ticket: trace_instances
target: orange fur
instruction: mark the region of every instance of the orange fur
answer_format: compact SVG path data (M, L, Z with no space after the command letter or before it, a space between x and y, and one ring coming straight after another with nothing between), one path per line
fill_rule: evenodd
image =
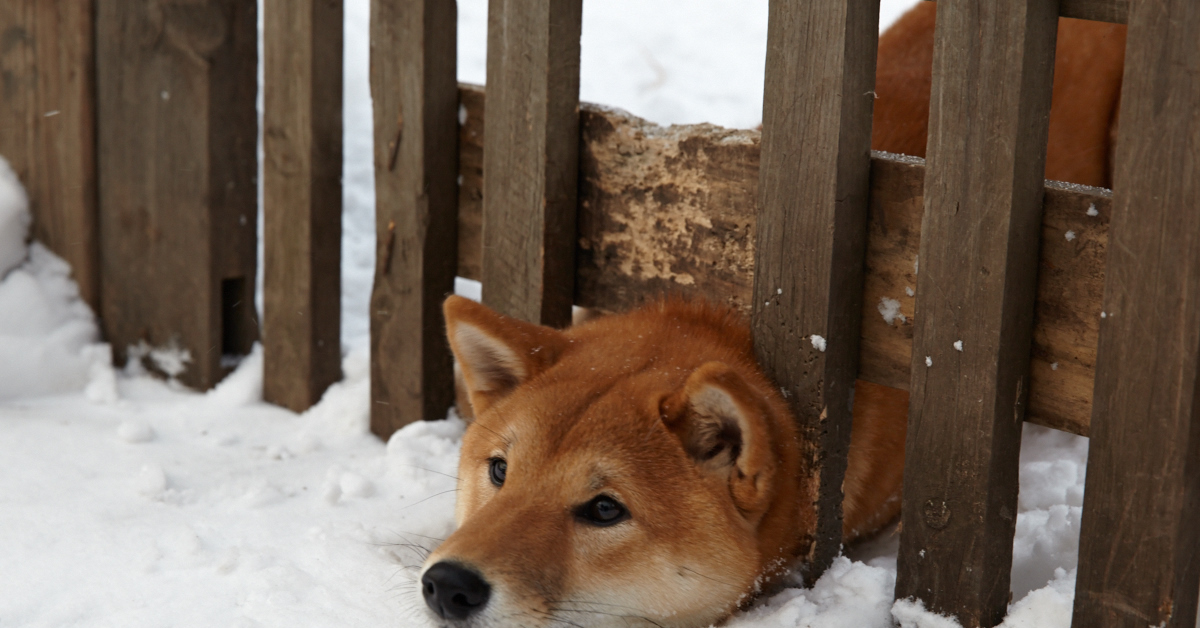
M1111 187L1111 159L1122 76L1126 27L1121 25L1060 17L1056 52L1045 178L1095 186ZM897 21L879 39L872 145L874 149L924 157L926 149L936 2L921 2Z

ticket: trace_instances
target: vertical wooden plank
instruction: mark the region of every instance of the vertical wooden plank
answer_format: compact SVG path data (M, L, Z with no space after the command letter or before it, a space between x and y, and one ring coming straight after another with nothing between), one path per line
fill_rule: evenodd
M456 265L457 167L456 5L452 0L371 0L371 88L374 105L377 249L375 279L371 302L372 431L383 438L414 420L443 418L453 401L452 361L445 338L441 301L452 291Z
M1080 543L1073 626L1158 626L1195 627L1200 573L1200 525L1200 377L1200 5L1191 0L1131 3L1114 181L1114 195L1103 304L1100 323L1090 445Z
M488 119L484 131L484 218L483 301L490 307L525 320L561 327L570 324L574 290L579 116L579 64L582 0L489 0L487 63Z
M97 227L94 112L95 96L94 3L90 0L7 0L0 5L0 155L5 156L27 188L34 220L33 236L71 264L82 298L98 312L99 300L98 235Z
M966 0L938 0L924 212L920 250L902 514L903 525L898 560L897 599L919 597L930 610L957 618L964 626L993 626L1004 618L1009 597L1012 542L1016 516L1020 435L1026 407L1046 150L1058 8L1056 0L1001 0L992 4Z
M266 0L265 11L264 52L264 309L263 313L264 399L301 412L317 402L328 386L340 378L341 230L343 5L341 0Z
M841 505L855 376L857 372L870 162L870 138L879 8L878 0L774 0L770 3L756 243L752 328L758 360L781 388L798 420L810 467L804 481L809 484L818 523L806 555L807 578L819 576L839 552L842 538Z
M257 227L255 189L256 154L256 5L254 0L195 0L184 3L136 3L119 0L97 1L97 109L103 329L120 363L130 357L129 348L140 343L186 351L187 359L178 378L188 385L204 389L215 385L231 363L221 358L246 353L257 335L254 307ZM168 362L152 363L163 371L173 370Z

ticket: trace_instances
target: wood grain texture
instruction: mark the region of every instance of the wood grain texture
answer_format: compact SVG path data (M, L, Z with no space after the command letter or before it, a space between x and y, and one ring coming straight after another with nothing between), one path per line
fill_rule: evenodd
M33 219L32 235L69 263L83 299L97 312L99 307L99 271L95 155L95 44L94 3L90 0L7 0L0 4L0 156L8 160L27 190Z
M843 530L841 512L855 378L858 371L861 307L870 161L871 120L879 12L879 0L771 0L769 16L758 215L756 226L751 325L758 362L781 389L798 421L802 442L807 444L804 483L808 485L817 523L804 562L806 579L814 581L840 552Z
M1195 627L1200 570L1200 408L1200 56L1200 5L1189 0L1169 0L1161 2L1138 2L1131 5L1115 169L1111 235L1098 347L1092 429L1080 542L1073 625L1103 627L1156 626Z
M458 275L478 280L482 275L483 223L483 140L485 112L483 86L460 84L459 93L458 192Z
M1059 14L1064 17L1116 23L1126 23L1128 14L1130 0L1060 0L1060 9Z
M1126 24L1130 0L1059 0L1059 15L1063 17Z
M264 262L263 313L264 399L301 413L317 402L328 386L341 378L340 315L341 308L342 98L343 7L341 0L267 0L264 4Z
M129 348L140 343L184 349L190 359L179 380L200 390L213 386L229 367L223 356L247 354L257 335L254 295L256 260L256 6L254 0L196 0L150 4L101 0L97 1L97 98L99 190L103 328L119 363L130 357Z
M371 7L371 88L374 108L377 242L375 280L371 300L371 431L385 439L402 426L417 420L443 418L453 399L452 361L446 341L441 306L443 298L452 291L456 265L457 167L456 4L447 0L373 0Z
M574 285L579 122L579 65L582 0L490 0L487 55L488 113L484 149L484 211L483 302L498 311L529 321L560 327L570 324Z
M1003 0L985 7L970 0L938 0L923 219L917 281L908 427L906 442L901 536L897 567L896 599L917 598L931 611L956 618L964 626L995 626L1007 611L1017 501L1020 437L1027 406L1046 148L1057 24L1057 1Z
M581 129L576 304L591 308L622 311L669 293L723 302L749 315L753 277L755 213L759 166L759 132L730 129L703 124L662 127L618 110L584 103L581 108ZM1028 421L1087 436L1111 201L1108 190L1047 181L1045 187ZM875 152L872 162L859 378L906 390L909 385L917 256L924 205L924 160ZM460 226L479 223L479 207L461 198L480 194L479 173L461 164ZM482 250L480 241L459 249L459 274L477 280ZM478 86L465 86L461 99L467 108L468 125L482 124L482 91ZM884 298L898 302L900 316L886 321L880 310ZM459 143L480 152L482 137L463 133Z

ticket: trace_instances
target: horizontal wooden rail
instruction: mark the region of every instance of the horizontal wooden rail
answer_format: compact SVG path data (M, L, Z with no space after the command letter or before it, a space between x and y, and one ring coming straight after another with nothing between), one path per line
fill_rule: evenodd
M749 315L753 280L755 212L758 185L759 132L727 129L708 124L662 127L615 109L586 104L581 106L580 161L576 305L620 311L667 292L728 303ZM1088 432L1112 193L1102 189L1047 181L1045 190L1028 421L1085 436ZM860 368L861 379L907 389L913 330L913 314L923 202L924 161L918 159L875 152L872 163ZM480 154L485 98L481 87L462 85L459 93L467 121L460 131L459 275L478 280L481 249L478 234L480 164L464 156Z
M1129 5L1129 0L1060 0L1059 15L1064 17L1124 24L1127 20Z

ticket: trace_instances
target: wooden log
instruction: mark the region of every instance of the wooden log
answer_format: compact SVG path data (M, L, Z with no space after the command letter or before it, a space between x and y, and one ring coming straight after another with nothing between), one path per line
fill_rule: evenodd
M197 0L184 4L151 4L98 0L96 14L98 155L103 327L119 364L131 356L129 348L144 342L151 346L176 348L186 361L154 360L149 364L195 388L211 388L232 365L228 357L247 353L257 336L254 294L256 267L256 4L254 0Z
M493 0L489 2L487 82L491 87L484 147L484 204L483 302L498 311L529 321L560 327L570 324L574 277L579 108L579 66L582 0Z
M902 510L902 528L897 567L896 599L919 598L930 611L955 617L964 627L993 626L1003 620L1009 599L1012 546L1016 517L1020 439L1027 406L1044 174L1058 10L1057 1L1001 0L986 8L970 0L939 0L935 39L924 218L922 222L918 273Z
M1115 170L1111 239L1100 324L1091 437L1083 510L1073 626L1161 626L1179 628L1195 626L1200 571L1200 457L1200 165L1200 6L1189 0L1135 3L1131 6Z
M264 258L263 315L264 399L301 413L317 402L328 386L341 378L340 318L341 304L342 47L343 11L342 0L267 0L264 5Z
M879 10L878 0L773 0L770 4L764 99L763 129L751 321L757 357L769 376L780 386L798 422L807 461L804 482L817 522L804 559L805 577L813 582L840 552L842 539L842 485L847 463L854 385L858 371L860 323L869 180L871 127Z
M95 132L95 41L94 6L92 0L7 0L0 5L0 72L4 80L0 95L0 155L6 158L26 187L33 216L33 236L70 264L82 298L97 312L99 307L98 219L96 205Z
M755 214L759 166L759 135L757 131L725 129L708 124L662 127L618 110L587 104L581 106L581 127L576 304L592 308L622 311L667 293L723 301L749 315L753 274ZM1111 200L1108 190L1046 181L1028 421L1086 436L1090 419L1092 384ZM911 357L916 262L923 211L924 160L875 152L872 164L859 378L907 390ZM459 274L476 280L483 248L478 243L459 250ZM483 122L481 87L463 86L468 125ZM480 195L479 176L463 165L461 196ZM461 225L479 220L478 205L460 202ZM900 304L890 324L879 311L885 297ZM463 133L459 142L475 151L481 150L481 138Z
M416 419L442 419L453 401L452 360L446 342L441 308L443 297L452 292L456 265L457 167L455 146L458 96L456 85L456 6L444 0L373 0L371 7L371 88L374 106L377 246L375 280L371 300L371 429L383 438Z

